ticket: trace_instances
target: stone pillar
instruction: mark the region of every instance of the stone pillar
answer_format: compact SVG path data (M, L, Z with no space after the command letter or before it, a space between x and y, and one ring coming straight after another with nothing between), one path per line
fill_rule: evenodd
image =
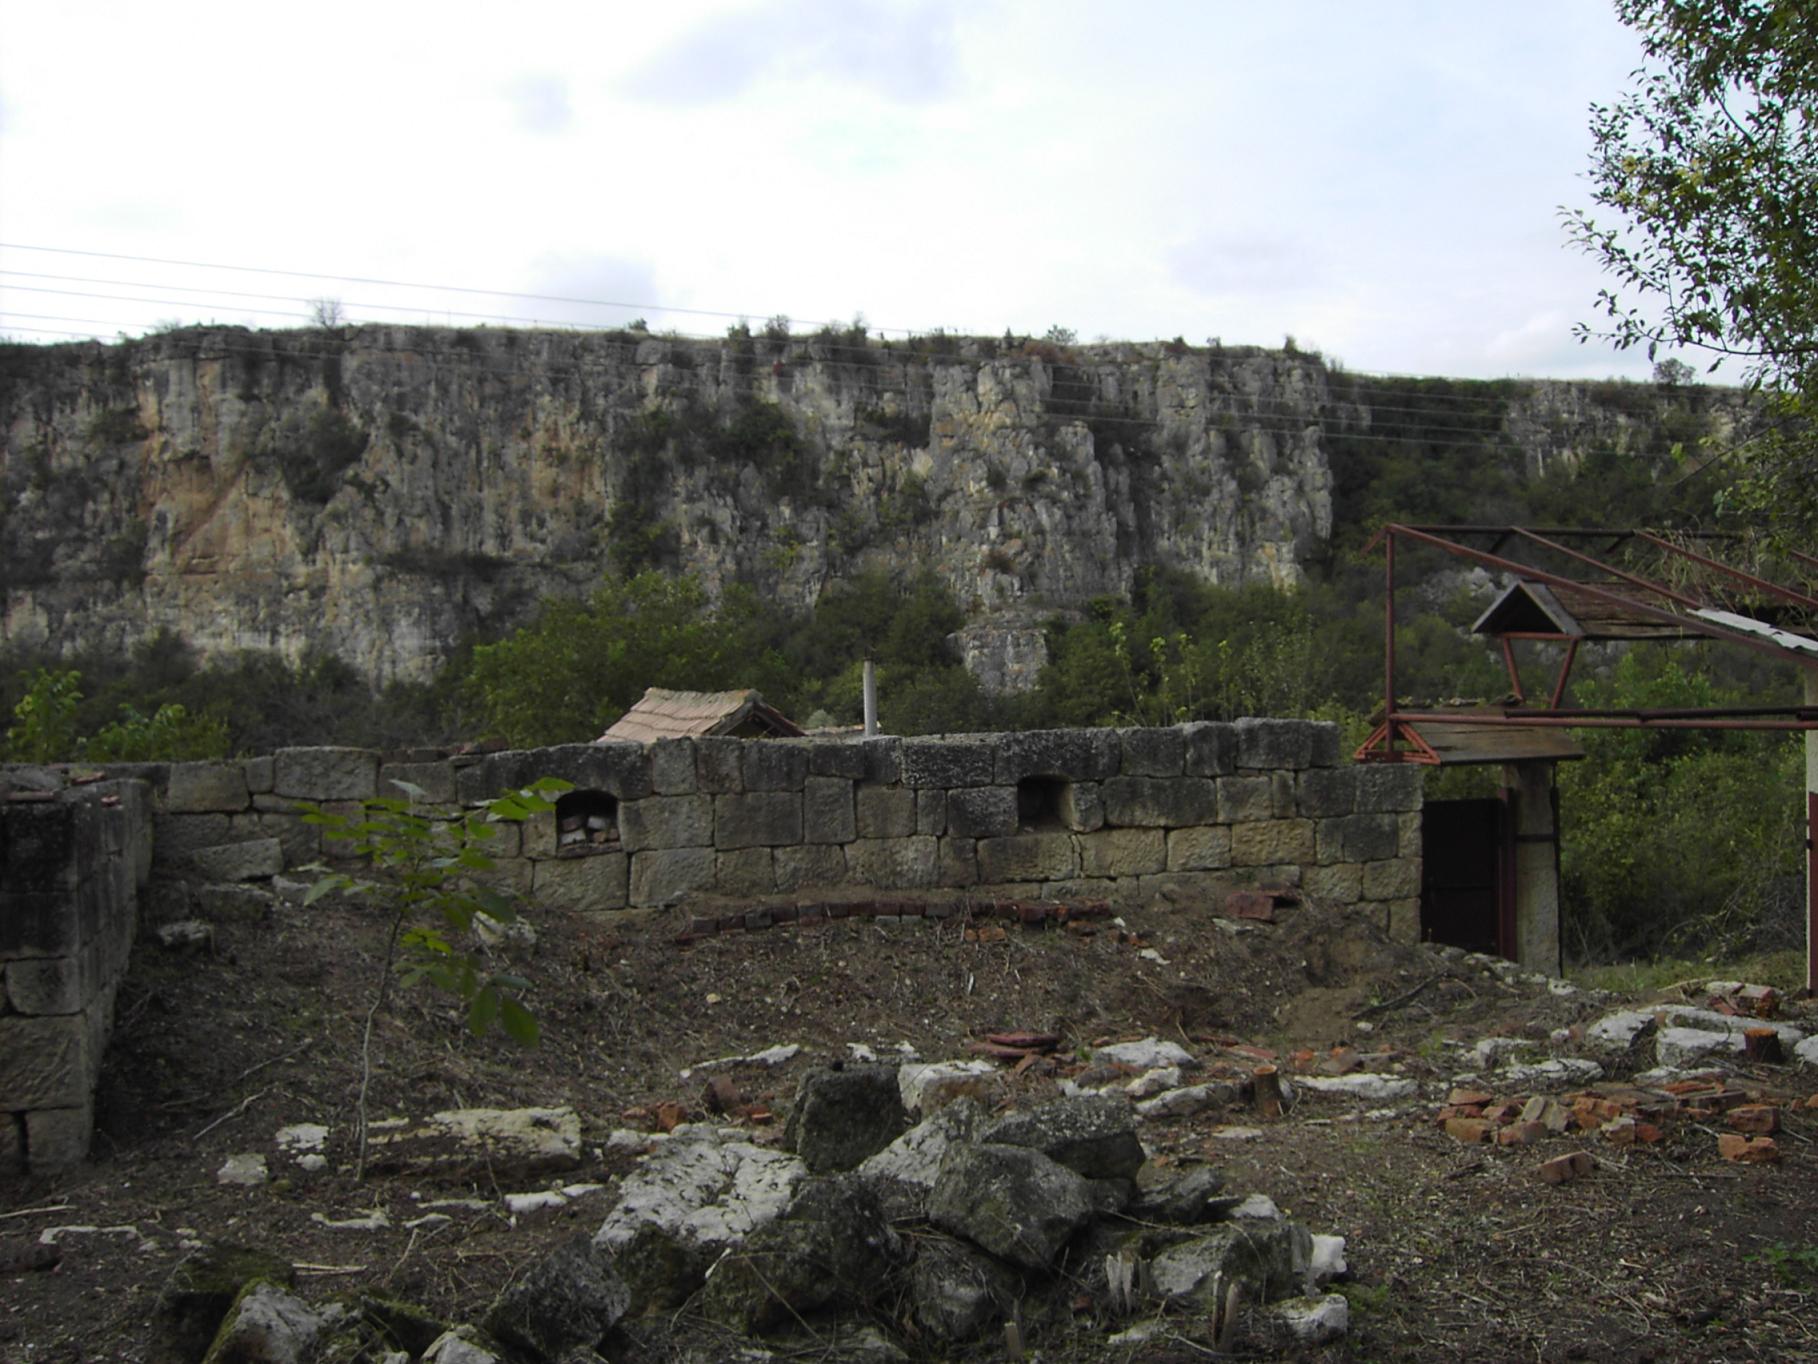
M1526 762L1504 765L1504 781L1511 794L1510 813L1512 821L1515 960L1524 968L1556 974L1562 969L1560 929L1560 883L1558 833L1553 793L1554 763Z

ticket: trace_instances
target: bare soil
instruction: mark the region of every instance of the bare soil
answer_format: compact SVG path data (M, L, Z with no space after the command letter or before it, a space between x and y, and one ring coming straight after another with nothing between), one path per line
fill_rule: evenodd
M455 1106L572 1105L582 1116L590 1158L554 1183L617 1179L630 1157L604 1149L611 1130L654 1126L665 1102L706 1117L702 1062L796 1042L804 1052L783 1067L730 1066L753 1132L776 1141L798 1076L859 1046L945 1060L987 1034L1015 1028L1061 1035L1053 1055L1003 1075L1001 1102L1030 1102L1088 1068L1094 1046L1156 1034L1183 1043L1214 1071L1243 1075L1272 1052L1285 1071L1357 1064L1422 1080L1420 1098L1377 1104L1300 1090L1280 1120L1238 1110L1143 1126L1157 1159L1215 1161L1236 1191L1266 1193L1307 1228L1348 1238L1351 1335L1309 1357L1364 1360L1756 1360L1818 1357L1818 1109L1798 1107L1818 1086L1818 1072L1779 1065L1732 1071L1732 1082L1782 1099L1779 1163L1741 1166L1718 1157L1719 1118L1673 1117L1660 1144L1618 1147L1582 1131L1521 1147L1460 1144L1433 1120L1453 1075L1475 1068L1466 1049L1488 1036L1527 1038L1538 1053L1588 1054L1580 1043L1547 1040L1628 1001L1512 978L1425 948L1394 945L1356 915L1318 904L1281 908L1274 923L1219 928L1208 905L1177 904L1127 914L1125 922L968 935L965 918L786 926L678 945L676 916L541 915L537 946L519 950L545 1040L535 1049L468 1037L449 1004L427 991L397 992L376 1025L372 1113L420 1116ZM212 955L136 947L100 1089L94 1157L78 1171L8 1186L0 1214L0 1359L25 1364L142 1360L159 1289L199 1242L226 1242L272 1249L292 1262L306 1296L368 1291L414 1301L448 1321L477 1320L497 1290L553 1244L599 1225L611 1187L555 1209L510 1216L499 1197L537 1182L351 1175L362 1022L376 982L381 927L369 910L348 906L279 907L265 921L221 923ZM1031 1341L1044 1360L1170 1361L1211 1358L1209 1323L1179 1316L1142 1346L1108 1348L1116 1323L1083 1302L1073 1323ZM306 1175L273 1151L273 1132L299 1121L330 1126L330 1169ZM697 1322L627 1331L611 1357L660 1360ZM217 1184L216 1171L235 1152L266 1153L274 1179L254 1187ZM1597 1158L1590 1175L1556 1187L1534 1176L1542 1160L1582 1148ZM1246 1357L1296 1357L1258 1321L1236 1347ZM471 1196L450 1222L406 1229L428 1200ZM378 1209L391 1225L367 1232L321 1225ZM1612 1080L1648 1063L1640 1056L1609 1060ZM974 1357L1004 1358L1000 1339Z

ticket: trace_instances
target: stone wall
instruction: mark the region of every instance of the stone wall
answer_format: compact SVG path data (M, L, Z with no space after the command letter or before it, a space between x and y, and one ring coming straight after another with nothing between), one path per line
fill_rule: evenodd
M452 812L551 774L576 784L555 814L506 828L492 850L508 885L545 901L599 910L664 907L698 896L752 897L848 887L961 891L1001 897L1106 898L1130 904L1167 892L1204 893L1261 885L1292 887L1376 912L1398 937L1418 936L1421 781L1416 769L1342 765L1337 727L1300 721L1242 720L1154 729L1103 729L854 741L682 739L651 744L588 744L455 758L423 753L382 756L352 749L294 749L246 762L171 764L157 794L156 858L227 880L256 878L314 860L321 852L315 829L296 818L295 801L312 799L333 809L409 781Z
M138 888L147 880L151 847L147 787L134 780L112 780L64 789L17 789L0 782L0 1174L48 1170L76 1163L87 1155L92 1128L93 1094L118 988L135 932Z

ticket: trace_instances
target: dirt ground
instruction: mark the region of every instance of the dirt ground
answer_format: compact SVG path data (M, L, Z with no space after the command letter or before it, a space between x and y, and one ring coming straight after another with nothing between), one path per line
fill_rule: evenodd
M1360 1066L1421 1080L1420 1096L1382 1104L1300 1090L1279 1120L1248 1109L1143 1125L1153 1157L1216 1162L1235 1191L1266 1193L1309 1230L1348 1238L1351 1334L1316 1357L1334 1360L1749 1360L1818 1358L1818 1109L1798 1107L1818 1086L1818 1071L1776 1064L1732 1072L1732 1082L1783 1099L1779 1163L1743 1166L1718 1156L1720 1117L1674 1116L1658 1144L1617 1147L1590 1131L1551 1136L1530 1146L1463 1145L1434 1120L1455 1075L1476 1068L1468 1049L1487 1036L1525 1038L1538 1054L1593 1055L1577 1040L1547 1040L1629 1001L1556 988L1431 949L1393 945L1355 915L1316 904L1280 908L1275 923L1215 923L1211 906L1180 904L1127 913L1123 925L1022 928L968 936L965 919L827 922L675 943L678 917L540 913L536 946L518 950L545 1039L536 1049L468 1038L451 1007L427 990L402 992L377 1022L372 1113L420 1116L454 1106L572 1105L582 1117L590 1158L554 1183L598 1180L610 1186L559 1208L510 1216L499 1196L540 1185L350 1174L362 1020L376 979L379 923L359 907L279 907L265 920L220 923L212 955L136 946L102 1080L93 1159L78 1171L0 1189L0 1359L22 1364L141 1360L158 1291L197 1243L223 1241L272 1249L293 1263L306 1296L372 1291L417 1302L447 1320L476 1320L497 1290L549 1246L599 1225L628 1158L604 1147L611 1130L653 1126L665 1101L704 1116L702 1062L794 1042L804 1051L784 1066L728 1068L761 1138L776 1141L798 1076L854 1046L952 1059L985 1034L1015 1028L1060 1034L1054 1054L1003 1079L1004 1101L1029 1101L1087 1069L1093 1046L1154 1035L1182 1042L1212 1070L1244 1075L1270 1052L1284 1071ZM1206 1323L1178 1317L1142 1346L1107 1347L1112 1324L1084 1308L1073 1326L1032 1340L1042 1360L1192 1361L1211 1357ZM277 1158L273 1132L300 1121L330 1126L329 1169L308 1175ZM274 1179L254 1188L217 1183L216 1171L237 1152L267 1153ZM1596 1157L1590 1174L1555 1187L1534 1176L1541 1161L1577 1149ZM664 1358L658 1337L634 1332L615 1344L615 1359ZM471 1197L447 1222L407 1229L427 1201ZM1236 1347L1248 1358L1293 1355L1259 1330ZM376 1231L323 1226L378 1209L391 1221ZM1640 1054L1611 1064L1611 1080L1652 1063ZM1001 1339L971 1357L1003 1359Z

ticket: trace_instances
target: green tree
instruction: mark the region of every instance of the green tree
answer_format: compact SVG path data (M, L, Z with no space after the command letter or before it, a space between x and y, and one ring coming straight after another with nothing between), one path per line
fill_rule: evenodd
M403 796L368 798L353 815L304 802L304 822L319 826L329 855L352 862L356 870L326 872L309 887L305 904L337 892L378 905L389 921L379 978L362 1028L362 1080L357 1098L358 1144L355 1179L363 1176L367 1144L367 1109L374 1021L386 1002L392 977L401 957L404 985L426 981L463 1001L468 1028L478 1037L496 1025L515 1041L533 1045L540 1034L535 1018L517 997L529 984L513 974L496 971L484 956L465 947L482 916L500 925L518 917L513 901L484 884L496 864L484 849L502 822L518 822L555 811L551 797L573 788L569 782L547 777L453 819L442 817L427 805L427 792L412 783L393 780Z
M1639 35L1647 60L1622 99L1592 109L1592 209L1567 212L1569 234L1614 280L1598 297L1603 326L1581 328L1581 336L1601 335L1620 348L1692 348L1741 363L1745 380L1764 394L1766 420L1738 447L1729 504L1770 516L1785 530L1818 522L1818 445L1811 422L1818 363L1818 129L1818 10L1806 0L1617 0L1618 15Z

